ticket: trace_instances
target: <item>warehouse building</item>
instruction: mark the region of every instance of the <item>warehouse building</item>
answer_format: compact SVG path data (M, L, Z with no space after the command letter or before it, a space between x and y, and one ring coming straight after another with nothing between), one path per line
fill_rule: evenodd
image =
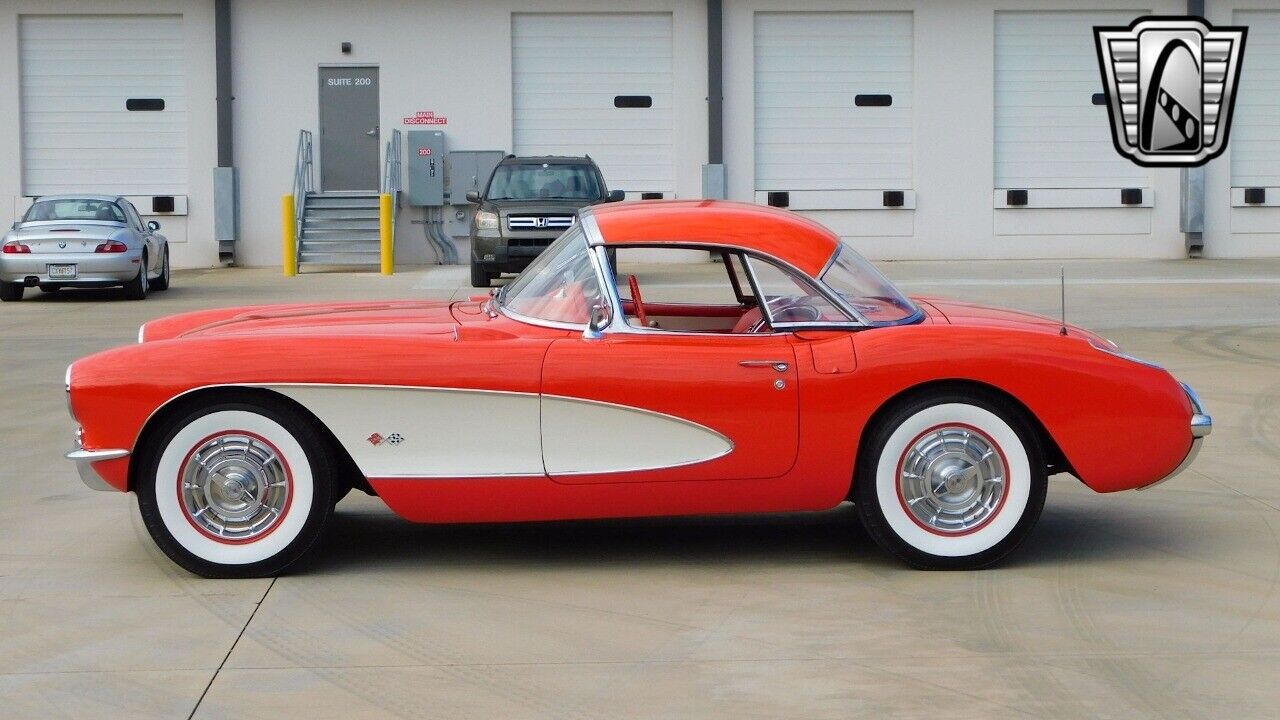
M5 0L0 12L0 91L0 176L0 221L7 225L38 195L72 190L127 194L169 236L175 266L270 265L281 262L281 203L310 157L313 191L362 195L413 183L413 173L440 173L444 194L431 205L400 204L395 247L400 262L435 262L441 236L466 236L465 190L484 184L486 164L501 154L591 154L611 185L633 197L720 198L784 205L823 222L878 259L1141 257L1145 258L1280 256L1280 2L1255 0L1099 2L1088 5L1035 0L658 0L644 6L601 0L368 0L358 4L328 0ZM1201 170L1141 167L1119 156L1112 144L1091 28L1126 24L1142 14L1180 15L1201 7L1211 24L1250 27L1229 148Z

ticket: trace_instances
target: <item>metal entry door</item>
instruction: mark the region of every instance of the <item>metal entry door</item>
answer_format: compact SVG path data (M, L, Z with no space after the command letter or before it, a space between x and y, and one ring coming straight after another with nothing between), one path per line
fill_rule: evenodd
M379 188L379 158L380 140L379 117L379 83L377 67L320 67L319 72L319 110L321 189L327 191L350 190L374 191Z

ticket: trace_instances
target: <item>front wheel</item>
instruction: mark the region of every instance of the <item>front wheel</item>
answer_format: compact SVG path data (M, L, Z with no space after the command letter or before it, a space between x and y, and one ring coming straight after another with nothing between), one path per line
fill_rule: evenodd
M917 398L894 407L871 431L860 454L855 490L857 511L872 538L884 549L909 564L922 569L975 569L992 565L1013 550L1027 536L1041 513L1047 490L1047 475L1038 436L1024 412L997 398L979 394L948 393L940 396Z
M308 419L288 407L254 402L225 402L194 410L168 424L169 429L144 449L135 488L142 519L157 546L174 562L193 573L210 578L264 577L279 574L299 559L313 546L332 514L335 476L324 443Z

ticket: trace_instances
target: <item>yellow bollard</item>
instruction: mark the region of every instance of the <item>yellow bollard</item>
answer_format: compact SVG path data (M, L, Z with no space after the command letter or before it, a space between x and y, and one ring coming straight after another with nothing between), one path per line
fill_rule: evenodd
M382 193L379 197L380 252L381 264L381 274L391 276L394 270L394 255L392 223L392 195Z
M298 266L297 253L295 199L292 194L285 194L282 200L282 240L283 276L292 277L296 275Z

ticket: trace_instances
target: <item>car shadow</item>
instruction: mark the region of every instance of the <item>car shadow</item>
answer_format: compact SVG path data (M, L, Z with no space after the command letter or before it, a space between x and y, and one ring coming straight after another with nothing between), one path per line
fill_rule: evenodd
M108 301L133 302L126 297L124 288L119 287L105 288L66 289L49 292L40 290L36 288L27 288L22 303L36 302L57 303L102 302ZM171 286L167 291L153 291L148 295L148 299L174 298L188 294L184 289Z
M853 563L876 570L907 568L880 550L861 525L853 505L846 503L828 512L489 524L431 525L405 523L386 509L364 504L349 508L340 505L317 553L313 553L295 572L322 573L350 568L461 567L591 567L616 564L699 566ZM996 566L996 570L1082 561L1133 560L1165 553L1172 541L1166 525L1137 523L1125 513L1100 514L1082 506L1046 507L1039 523L1021 547Z

